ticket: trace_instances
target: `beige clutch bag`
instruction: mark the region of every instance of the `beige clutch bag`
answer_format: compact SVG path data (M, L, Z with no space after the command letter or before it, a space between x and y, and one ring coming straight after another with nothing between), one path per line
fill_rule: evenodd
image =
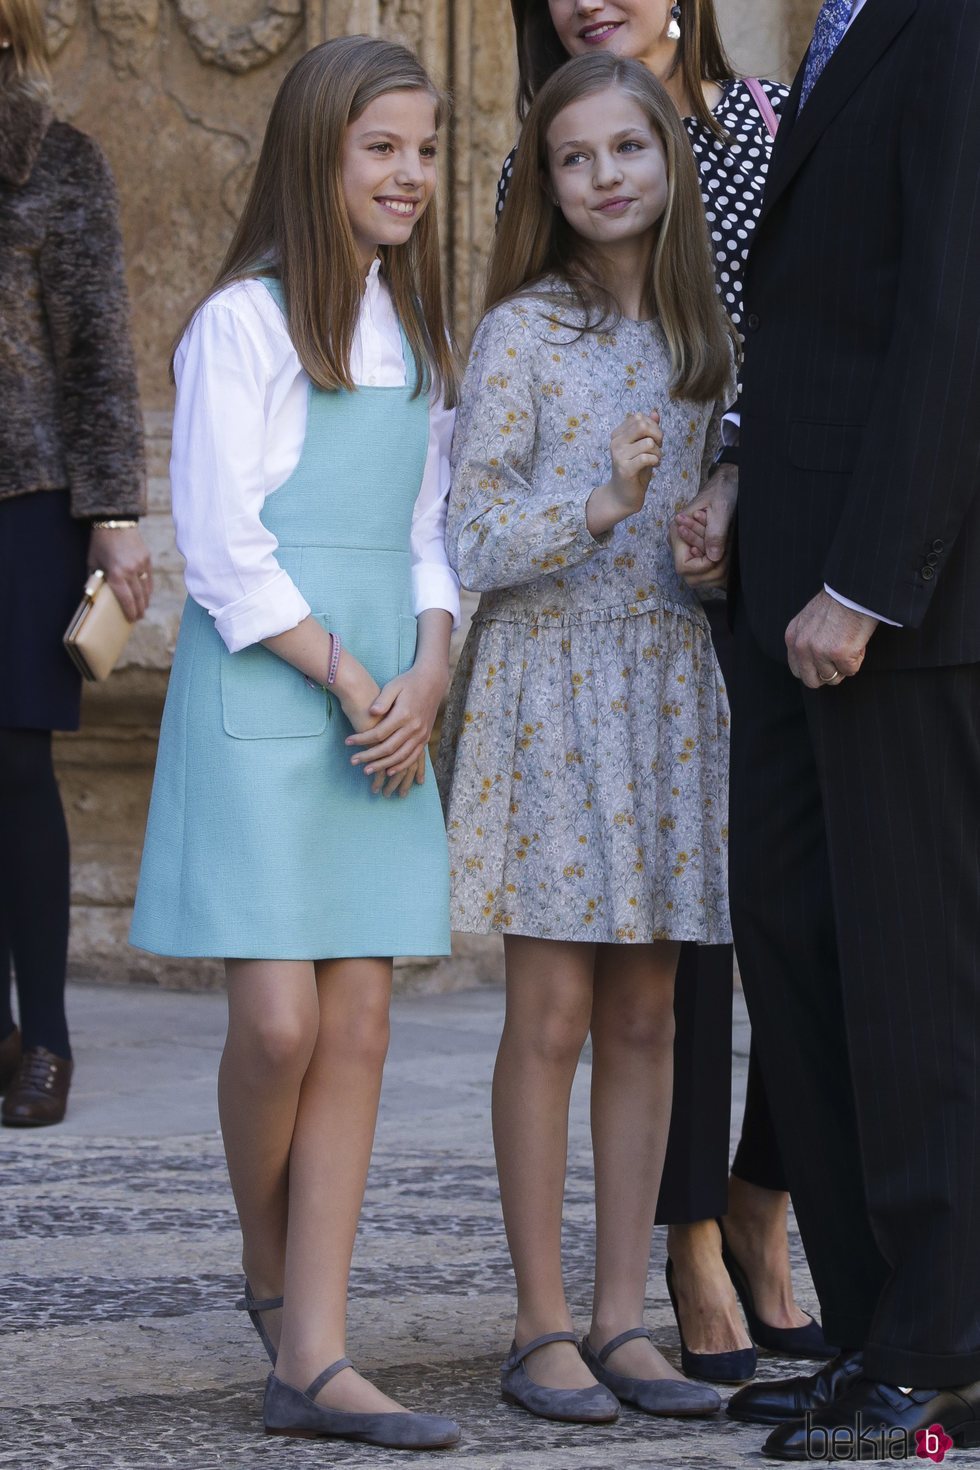
M83 597L64 635L64 646L84 678L90 681L105 680L115 666L133 629L101 570L95 570L85 584Z

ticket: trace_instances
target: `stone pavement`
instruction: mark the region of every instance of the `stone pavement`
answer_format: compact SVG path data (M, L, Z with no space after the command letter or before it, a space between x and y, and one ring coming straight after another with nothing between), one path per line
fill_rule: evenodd
M691 1423L650 1419L626 1409L616 1427L589 1429L545 1424L499 1402L496 1373L512 1329L512 1282L497 1200L488 1111L490 1075L503 1004L498 989L397 999L378 1139L353 1272L350 1352L384 1389L411 1404L453 1413L465 1431L457 1452L409 1456L340 1444L263 1437L259 1415L266 1360L246 1318L233 1309L240 1287L236 1222L223 1164L214 1093L225 1013L220 995L73 987L69 995L78 1069L68 1120L60 1127L35 1133L0 1132L0 1225L4 1308L0 1321L0 1466L31 1470L237 1470L347 1466L465 1466L467 1470L642 1470L647 1467L760 1465L761 1432L726 1421ZM591 1233L586 1057L574 1094L565 1241L567 1277L577 1323L588 1324ZM658 1231L650 1277L648 1321L672 1358L678 1339L663 1283L664 1231ZM736 1094L743 1090L748 1028L738 1004ZM792 1244L800 1300L812 1306L813 1296L795 1232ZM768 1358L759 1371L773 1377L786 1367Z

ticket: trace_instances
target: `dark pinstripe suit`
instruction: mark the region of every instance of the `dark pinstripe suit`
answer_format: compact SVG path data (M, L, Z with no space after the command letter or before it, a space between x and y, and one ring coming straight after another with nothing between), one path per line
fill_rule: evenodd
M889 1382L942 1387L980 1378L980 590L980 3L976 0L868 0L797 117L798 79L777 144L748 274L735 614L738 674L733 683L732 892L736 943L782 1152L830 1340L866 1347L866 1373ZM808 692L787 671L785 626L825 584L904 627L877 629L863 671L837 688Z

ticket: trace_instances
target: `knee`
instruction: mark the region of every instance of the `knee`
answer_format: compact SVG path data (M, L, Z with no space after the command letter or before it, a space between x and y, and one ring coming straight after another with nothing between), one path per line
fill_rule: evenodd
M618 1050L644 1054L652 1059L669 1056L673 1048L675 1027L672 1001L668 995L659 998L624 999L614 1008L610 1008L593 1027L593 1039L596 1047L613 1047Z
M317 1039L317 1019L304 1010L283 1009L268 1015L250 1027L246 1037L242 1038L250 1066L256 1075L279 1078L285 1075L302 1077L309 1065Z
M361 996L356 1004L339 1015L331 1016L329 1030L324 1039L333 1054L362 1069L378 1069L383 1067L387 1054L390 1036L389 1004L387 995L377 997Z
M590 1011L583 1007L558 1002L543 1008L532 1021L526 1016L522 1017L518 1043L539 1063L565 1068L576 1066L589 1032ZM512 1035L515 1028L510 1025Z

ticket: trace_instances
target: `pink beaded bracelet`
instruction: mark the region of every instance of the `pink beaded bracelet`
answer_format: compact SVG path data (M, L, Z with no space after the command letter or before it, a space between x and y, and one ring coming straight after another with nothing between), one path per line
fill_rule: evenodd
M328 688L333 686L335 682L338 670L341 653L341 641L339 636L335 633L331 632L332 647L327 679L326 683Z
M335 684L342 649L341 640L337 634L330 632L331 644L331 653L329 661L326 684L319 684L308 675L304 675L305 684L313 691L323 690L331 687Z

